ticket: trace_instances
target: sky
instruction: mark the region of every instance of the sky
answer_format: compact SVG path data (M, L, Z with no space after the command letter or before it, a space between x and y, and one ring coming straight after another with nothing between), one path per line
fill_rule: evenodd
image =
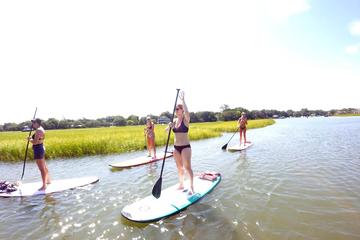
M0 123L26 121L32 118L35 108L38 108L37 116L43 119L54 118L60 119L99 118L114 115L128 116L132 114L143 116L150 114L157 115L164 111L172 111L177 88L184 90L186 103L190 111L219 111L221 105L226 104L232 107L242 107L249 110L272 109L282 110L319 109L326 110L352 107L360 108L359 82L360 78L360 0L243 0L231 1L195 0L173 1L169 0L101 1L86 0L40 1L19 1L0 1Z

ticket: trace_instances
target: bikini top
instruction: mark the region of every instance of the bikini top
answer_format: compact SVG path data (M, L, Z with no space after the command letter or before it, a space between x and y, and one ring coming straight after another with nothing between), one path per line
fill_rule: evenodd
M179 127L178 128L174 127L173 130L174 133L180 132L182 133L186 133L190 130L189 129L184 123L184 121L181 121L181 123Z
M41 137L43 138L39 138L39 140L44 140L45 136ZM32 137L32 139L35 139L35 134L33 134Z

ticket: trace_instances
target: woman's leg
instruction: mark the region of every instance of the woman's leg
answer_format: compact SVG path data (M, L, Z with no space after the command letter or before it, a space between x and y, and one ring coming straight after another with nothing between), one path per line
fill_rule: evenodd
M47 184L51 184L51 181L48 169L47 165L44 159L46 174L47 177L46 182Z
M151 137L150 139L147 135L146 140L147 138L147 144L148 156L151 157Z
M188 193L192 194L194 193L193 178L193 173L191 165L191 157L192 153L191 148L184 148L182 151L181 156L184 167L186 171L189 175L190 185L190 192Z
M246 128L243 129L244 139L244 146L245 146L247 141L246 138Z
M151 148L153 151L153 157L155 160L156 156L156 149L155 142L155 138L154 136L151 140Z
M240 126L240 146L242 142L242 136L243 130Z
M44 159L40 159L36 160L36 162L41 174L43 185L39 190L41 191L46 189L47 183L46 184L47 180L47 175L48 175L47 173L46 164Z
M175 148L174 151L173 155L175 159L178 172L179 181L179 185L178 189L183 189L184 187L184 183L183 185L184 179L184 168L181 155Z
M156 146L155 137L154 135L153 144L154 154L154 158L156 158Z

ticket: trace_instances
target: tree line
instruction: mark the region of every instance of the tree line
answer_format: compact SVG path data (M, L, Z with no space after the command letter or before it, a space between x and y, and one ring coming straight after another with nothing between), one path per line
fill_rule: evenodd
M225 104L220 107L221 111L217 112L208 111L190 112L191 122L204 122L227 121L233 121L238 119L244 111L247 115L248 119L283 118L294 117L326 116L332 116L341 113L341 114L354 113L359 113L359 109L350 108L346 108L339 110L332 110L328 111L318 110L309 110L305 108L298 111L289 110L285 111L271 110L252 110L250 111L244 108L239 107L235 108L231 108ZM60 129L83 128L110 127L113 126L123 126L144 125L146 121L146 117L140 117L135 115L131 115L126 118L119 115L117 116L109 116L104 118L92 119L83 118L77 120L65 119L59 120L54 118L50 118L47 120L43 120L42 124L45 129ZM0 131L28 131L31 125L31 121L26 121L21 123L5 123L0 126ZM161 120L169 121L171 118L171 113L167 111L162 113L159 115L149 115L155 122L159 122Z

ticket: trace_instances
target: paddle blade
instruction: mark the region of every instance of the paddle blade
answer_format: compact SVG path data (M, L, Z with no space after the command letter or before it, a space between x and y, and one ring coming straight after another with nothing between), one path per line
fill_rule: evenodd
M156 198L158 199L160 197L161 193L162 181L162 177L160 177L155 184L152 190L152 195Z
M222 150L226 150L228 144L224 144L226 145L222 146Z

